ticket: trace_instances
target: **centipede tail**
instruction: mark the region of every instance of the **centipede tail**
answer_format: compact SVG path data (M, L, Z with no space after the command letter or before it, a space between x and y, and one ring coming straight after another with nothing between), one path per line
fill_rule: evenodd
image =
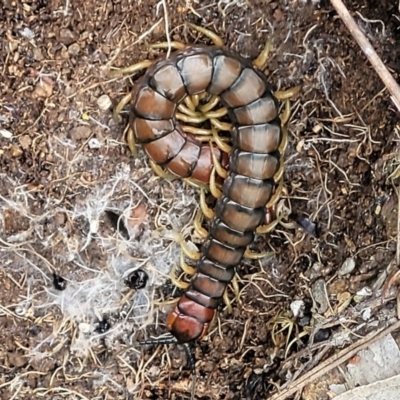
M210 233L202 248L202 255L196 266L196 273L191 280L189 287L167 318L167 328L180 343L187 343L201 338L206 334L227 286L231 282L248 246L254 239L255 229L263 223L265 216L265 207L274 193L280 168L281 156L279 149L283 139L281 124L278 113L278 104L264 74L255 69L251 62L226 49L218 47L194 46L177 52L168 60L154 63L135 87L132 94L132 110L130 122L137 143L141 143L146 153L154 162L180 177L191 177L200 181L209 180L211 151L210 147L183 131L175 116L178 106L186 97L204 92L218 96L223 105L227 108L232 127L231 131L233 146L229 161L229 174L223 185L222 196L217 200L214 217L211 222ZM216 157L222 162L223 155L219 152Z

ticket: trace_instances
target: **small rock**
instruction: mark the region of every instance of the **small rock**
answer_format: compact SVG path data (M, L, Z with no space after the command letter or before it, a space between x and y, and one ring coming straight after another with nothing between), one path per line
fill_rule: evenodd
M324 279L319 279L313 284L312 289L312 294L314 299L317 304L316 303L318 313L323 314L328 310L329 306L328 302L327 295L326 287Z
M371 317L372 313L372 311L370 307L368 307L362 311L362 318L364 321L368 321Z
M64 45L68 46L75 42L78 38L78 35L70 30L65 28L64 28L60 30L59 37L59 41L63 43Z
M326 340L329 339L330 333L330 329L328 328L324 328L326 329L321 329L315 333L314 339L314 343L318 343Z
M68 53L72 55L72 56L76 56L78 55L80 51L80 46L76 43L72 43L68 48Z
M96 138L91 138L88 143L88 147L91 149L98 149L102 147L104 145Z
M36 97L47 98L51 96L53 92L53 84L48 80L44 80L40 79L34 89L33 94Z
M300 326L304 327L309 325L311 321L311 317L307 315L308 316L305 316L301 318L300 317L299 324Z
M33 50L33 55L34 59L38 61L42 61L44 58L42 53L40 49L41 48L35 47Z
M25 150L29 148L32 142L32 141L29 135L25 135L19 138L19 142L23 149Z
M105 94L104 94L98 98L97 103L100 109L105 111L109 109L112 105L112 104L111 100L109 96Z
M70 133L71 139L75 140L75 141L83 139L87 139L91 134L91 128L88 126L82 125L72 129Z
M26 27L18 33L22 34L20 35L28 39L33 39L35 36L34 32L30 29Z
M338 272L339 275L342 276L349 274L354 270L355 266L355 262L354 258L350 257L344 261L344 262Z
M22 156L23 152L23 150L19 147L15 145L13 145L10 147L10 151L11 157L16 158Z
M295 300L297 301L293 301L290 305L290 307L294 317L296 318L301 317L304 315L304 309L305 305L303 300Z
M65 213L61 212L57 212L55 216L55 223L57 226L61 226L65 224L66 218L66 217Z
M12 132L9 131L4 129L0 129L0 134L3 138L10 139L14 136L13 135Z
M338 295L348 290L348 282L344 279L338 279L334 281L328 286L328 293L331 295Z

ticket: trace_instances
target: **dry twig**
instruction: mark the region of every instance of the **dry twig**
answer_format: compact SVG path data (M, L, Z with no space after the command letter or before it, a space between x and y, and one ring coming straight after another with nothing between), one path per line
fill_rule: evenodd
M325 374L351 358L361 350L366 348L374 342L378 340L400 328L400 320L394 324L388 327L372 333L345 349L334 355L326 360L300 378L295 381L286 389L272 396L269 400L285 400L303 388L308 384L320 378Z
M348 29L370 62L372 66L392 95L392 100L400 112L400 87L383 63L366 37L358 26L341 0L331 0L331 3Z

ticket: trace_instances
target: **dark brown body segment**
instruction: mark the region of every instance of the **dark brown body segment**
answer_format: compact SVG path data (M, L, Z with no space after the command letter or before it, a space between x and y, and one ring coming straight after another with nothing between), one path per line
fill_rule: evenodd
M168 61L159 61L148 70L133 92L131 125L138 143L142 143L147 154L155 162L180 177L190 177L207 183L212 169L211 149L192 136L184 133L175 120L176 107L186 96L203 92L218 95L228 110L231 121L234 126L232 131L233 149L230 159L230 171L223 187L223 194L217 201L214 218L211 222L210 234L202 249L202 254L189 287L167 319L167 328L182 343L198 339L206 334L210 323L226 289L243 257L246 246L253 242L255 230L265 218L265 207L271 198L276 185L275 176L279 170L281 157L279 150L282 139L282 131L278 113L278 105L265 76L253 68L252 64L231 51L215 47L195 46L175 53ZM222 153L216 148L217 159L222 160Z

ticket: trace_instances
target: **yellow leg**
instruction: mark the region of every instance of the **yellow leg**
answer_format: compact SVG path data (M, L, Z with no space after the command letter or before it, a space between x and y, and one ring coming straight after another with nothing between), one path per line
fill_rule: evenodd
M194 219L194 227L196 232L200 238L205 239L207 238L209 234L207 230L202 226L202 214L200 210L198 210Z
M256 230L257 233L260 234L266 234L270 232L278 225L280 221L277 219L266 225L259 226ZM247 256L246 252L245 254L246 258ZM250 257L248 257L248 258L252 258Z
M181 252L180 261L180 267L185 274L192 276L195 274L196 270L195 268L190 266L185 262L184 258L184 254L185 253Z
M282 155L280 161L280 166L278 170L275 174L273 178L274 178L275 182L277 182L281 180L284 172L284 158Z
M113 113L113 119L118 122L118 119L119 115L124 107L131 101L132 97L132 92L129 92L128 94L123 97L116 107Z
M269 208L271 207L277 202L281 195L283 187L283 179L282 177L279 181L278 186L275 191L270 200L267 204L266 207Z
M233 288L233 292L235 296L236 301L240 304L241 303L240 296L240 289L239 287L237 274L235 274L231 282L232 288Z
M216 46L223 47L224 45L224 43L220 36L219 36L213 32L207 29L193 24L189 22L186 22L187 25L211 39Z
M220 177L224 179L226 179L228 175L228 173L221 165L215 154L214 149L211 142L210 143L210 147L212 159L215 170ZM215 183L215 178L214 181ZM211 187L211 182L210 185Z
M223 301L227 308L228 313L231 314L233 310L232 311L231 300L229 298L227 290L225 290L223 296Z
M144 61L134 64L125 68L118 69L110 71L109 76L112 78L120 77L125 75L132 74L143 69L147 69L149 67L153 64L153 61L149 60L144 60Z
M189 109L193 111L197 110L196 109L196 108L191 97L192 96L186 96L184 100L184 102Z
M215 178L216 173L216 169L215 166L214 166L210 176L210 191L213 196L217 199L220 197L221 197L222 193L220 189L218 189L217 184Z
M279 150L280 154L284 154L285 151L287 147L288 143L288 132L285 126L283 126L282 129L282 139L279 147L278 148L278 152Z
M210 130L212 130L213 140L222 151L229 154L231 152L232 148L232 147L225 143L218 134L217 130L214 127Z
M202 182L200 182L192 178L182 178L182 182L183 181L192 187L201 190L209 191L209 185L206 184Z
M292 88L282 91L278 91L274 93L275 97L279 100L281 101L288 100L300 92L301 88L301 86L299 85Z
M275 253L272 251L267 251L259 253L253 251L247 248L244 254L245 257L249 259L257 260L272 256ZM266 233L268 232L259 232L259 229L265 227L263 226L262 226L257 229L257 233ZM275 227L279 222L280 221L275 220L276 224L272 227Z
M195 108L195 110L198 106L200 101L200 95L198 94L194 95L192 95L191 98L193 104Z
M199 111L200 111L205 114L209 111L213 109L219 102L219 97L215 95L213 95L207 103L198 107Z
M265 68L269 55L270 48L272 43L272 37L269 37L266 42L264 48L257 58L253 61L253 65L259 69L262 70Z
M213 118L221 118L227 115L228 111L226 107L223 107L214 111L209 111L205 113L204 112L204 116L208 119Z
M188 288L190 283L182 281L178 278L176 276L176 271L177 267L174 265L171 270L169 274L169 276L174 285L179 288L184 290Z
M154 160L149 159L149 163L154 173L160 177L169 181L172 181L178 179L178 176L172 174L166 171L160 166L153 161Z
M186 125L181 125L181 127L184 132L192 134L201 136L205 136L207 138L200 138L199 140L205 141L209 141L209 138L206 136L211 136L212 134L211 130L210 129L200 128L195 127Z
M187 47L187 45L181 42L177 41L173 41L169 42L161 42L153 44L149 44L148 47L154 49L161 49L170 48L176 50L181 50Z
M128 127L126 140L129 148L134 157L136 157L138 156L138 152L137 152L135 136L133 130L129 125Z
M180 241L180 245L183 252L185 256L189 257L191 259L196 261L200 259L201 257L201 252L191 250L185 240L182 238Z
M190 116L194 117L198 117L200 114L193 110L181 103L178 107L178 110L182 112L182 113L187 115Z
M218 120L220 119L210 118L210 122L216 129L229 132L232 128L232 124L226 122L222 122Z
M205 198L205 193L203 189L202 189L200 193L200 208L202 212L205 216L206 218L211 219L213 218L215 214L214 211L207 206Z
M190 116L180 113L176 113L176 118L186 123L198 124L206 121L208 119L204 116L198 116L194 117Z
M285 100L285 108L281 116L281 122L283 126L285 126L289 120L291 111L290 102L289 100Z

